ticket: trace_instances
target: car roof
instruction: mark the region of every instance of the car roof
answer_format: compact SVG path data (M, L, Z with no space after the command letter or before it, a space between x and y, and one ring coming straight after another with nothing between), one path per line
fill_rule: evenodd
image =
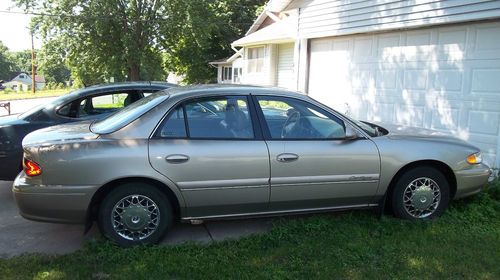
M233 94L240 95L252 94L259 95L276 95L294 97L304 97L305 95L300 93L287 90L282 88L274 87L266 87L250 85L239 85L229 84L225 85L217 84L211 84L207 85L197 85L180 87L170 88L157 94L167 94L171 96L182 97L188 96L193 97L211 95L229 95Z
M159 90L166 89L177 86L177 85L165 82L161 82L153 81L155 82L143 81L139 81L135 82L123 82L104 84L95 85L75 90L54 100L52 104L56 106L67 102L76 99L87 96L87 95L102 92L116 90L122 90L145 89L155 89Z

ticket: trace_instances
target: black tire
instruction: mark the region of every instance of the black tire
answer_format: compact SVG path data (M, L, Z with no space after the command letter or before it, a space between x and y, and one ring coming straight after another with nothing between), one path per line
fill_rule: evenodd
M393 212L396 217L409 220L425 220L440 216L448 206L450 198L450 189L448 181L440 171L434 168L422 166L414 168L404 173L397 181L393 191L391 200ZM413 196L407 195L412 194L410 184L414 183L413 186L423 183L430 185L428 187L434 191L413 192ZM439 189L439 199L436 198L436 189ZM429 208L423 211L422 210L430 203ZM438 199L438 203L433 205ZM405 204L405 195L407 201ZM431 179L427 181L424 179ZM422 211L420 215L419 211ZM412 199L407 198L412 197Z
M98 218L98 223L101 233L107 238L124 247L139 245L155 244L159 242L173 223L174 218L171 204L165 194L156 188L146 183L126 183L112 190L104 199L99 209ZM123 222L115 229L114 224L118 224L118 222ZM154 230L147 229L146 225L154 228ZM115 206L118 208L114 211ZM132 228L137 226L137 229ZM116 215L120 213L123 215Z

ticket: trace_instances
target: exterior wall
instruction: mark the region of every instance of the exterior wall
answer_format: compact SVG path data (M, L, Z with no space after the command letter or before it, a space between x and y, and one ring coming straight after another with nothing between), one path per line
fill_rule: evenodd
M27 91L31 89L32 80L31 76L25 73L21 73L10 81L3 84L6 87L11 89L15 89L17 91ZM36 82L35 85L37 90L41 90L45 87L45 83L43 82Z
M500 17L500 1L496 0L456 0L452 1L432 0L411 0L405 1L389 0L295 0L285 9L290 10L300 8L299 19L299 38L312 38L343 35L422 26L480 20Z
M2 84L7 88L9 88L18 91L27 91L31 90L31 81L28 82L30 83L27 83L19 81L10 81ZM41 83L37 82L36 85L36 89L39 90L43 89L45 87L45 83Z

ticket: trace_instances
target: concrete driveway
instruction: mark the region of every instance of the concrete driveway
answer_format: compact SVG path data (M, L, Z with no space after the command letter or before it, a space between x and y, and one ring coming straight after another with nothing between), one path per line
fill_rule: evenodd
M18 213L11 191L12 182L0 181L0 258L6 258L27 253L62 254L73 252L81 248L86 240L101 237L95 225L87 235L83 236L83 226L35 222L24 219ZM233 239L252 234L264 232L271 229L272 223L270 219L247 219L249 220L208 222L201 225L176 224L163 240L161 244L179 244L188 241L207 243L229 239Z

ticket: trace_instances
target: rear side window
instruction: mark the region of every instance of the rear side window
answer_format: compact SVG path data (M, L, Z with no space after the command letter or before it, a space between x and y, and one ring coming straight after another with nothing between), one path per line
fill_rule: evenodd
M248 108L248 103L246 97L238 97L221 97L206 99L201 99L190 101L180 105L172 112L169 115L162 125L160 131L160 137L167 138L186 138L184 137L203 139L254 139L254 133L251 119Z
M78 117L83 117L87 116L96 115L113 112L128 106L133 103L139 100L143 97L142 93L134 92L124 92L123 93L115 92L106 94L102 94L97 96L89 97L80 101L78 105Z
M184 111L182 106L176 109L170 113L160 132L160 137L165 138L186 138L187 136L185 123L184 116Z

